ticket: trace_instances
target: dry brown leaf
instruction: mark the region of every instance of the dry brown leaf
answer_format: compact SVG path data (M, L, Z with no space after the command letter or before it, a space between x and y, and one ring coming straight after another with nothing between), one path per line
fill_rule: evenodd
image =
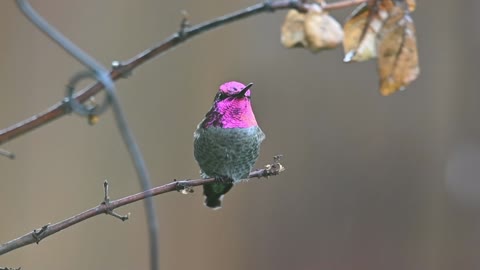
M397 0L376 0L376 5L379 11L380 10L390 10L395 7L396 3ZM399 1L403 1L405 0L401 0Z
M418 56L415 33L415 29L413 21L403 7L395 6L389 12L389 16L379 33L377 41L378 55L378 69L380 77L380 91L382 95L386 96L403 89L407 85L417 78L419 74Z
M392 9L396 6L402 5L404 3L408 7L408 11L411 12L412 12L415 10L416 6L416 0L377 0L377 6L379 10L390 10Z
M416 8L416 0L406 0L406 2L408 6L408 10L411 12L413 12Z
M326 12L322 11L319 5L313 4L309 10L306 15L305 20L304 26L306 38L308 43L308 48L313 52L318 52L325 49L331 49L335 48L342 42L343 38L343 31L341 25L331 16Z
M281 31L281 44L287 48L300 47L304 47L308 46L304 30L305 14L301 13L296 10L292 9L287 14L283 25Z
M290 10L287 14L284 24L282 25L281 38L281 42L286 48L303 47L307 48L313 52L317 52L321 50L335 48L343 40L343 31L340 24L332 17L328 15L328 13L321 10L320 6L316 4L309 5L309 11L306 13L301 13L296 10Z
M364 61L376 57L376 36L382 25L380 18L377 15L373 14L368 26L366 25L369 20L369 12L367 4L363 4L356 8L347 19L344 25L344 35L343 44L345 56L344 58L344 62L359 61Z
M345 62L356 61L364 61L378 56L378 70L380 77L380 90L381 94L386 96L403 89L419 76L418 56L415 33L415 28L412 20L409 15L409 11L415 10L415 0L405 0L401 1L393 0L377 0L371 9L366 3L359 6L350 16L347 20L344 26L344 31L345 35L344 40Z

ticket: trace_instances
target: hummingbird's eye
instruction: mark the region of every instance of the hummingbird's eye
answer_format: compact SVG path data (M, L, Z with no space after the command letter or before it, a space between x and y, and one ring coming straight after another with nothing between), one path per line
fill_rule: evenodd
M227 98L228 96L228 95L222 92L221 91L218 95L218 99L221 100L223 100Z

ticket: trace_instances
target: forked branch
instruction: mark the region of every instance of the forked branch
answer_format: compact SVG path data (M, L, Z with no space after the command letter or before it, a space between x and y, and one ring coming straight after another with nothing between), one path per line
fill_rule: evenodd
M145 199L149 197L154 196L173 191L179 191L183 193L189 193L192 187L199 186L216 181L213 177L208 179L201 179L176 181L125 197L116 200L110 201L108 197L108 186L105 186L105 194L104 201L95 207L94 207L76 215L54 224L49 224L42 227L15 239L0 245L0 255L4 254L27 245L40 242L44 238L61 231L83 221L101 214L106 214L115 216L122 220L126 220L128 216L120 216L112 211L122 206ZM269 164L263 169L256 170L250 173L249 178L266 178L280 174L285 169L278 161L277 157L273 164Z

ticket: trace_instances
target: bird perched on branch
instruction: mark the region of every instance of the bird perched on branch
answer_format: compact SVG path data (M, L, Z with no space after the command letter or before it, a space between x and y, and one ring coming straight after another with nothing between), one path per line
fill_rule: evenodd
M246 86L239 82L231 81L221 85L214 99L213 104L203 120L199 123L194 134L194 155L201 169L201 177L206 178L217 178L216 182L204 185L205 205L211 209L220 209L223 196L232 188L234 184L248 178L250 172L259 155L260 145L265 136L256 121L250 102L250 89L253 84L251 83Z

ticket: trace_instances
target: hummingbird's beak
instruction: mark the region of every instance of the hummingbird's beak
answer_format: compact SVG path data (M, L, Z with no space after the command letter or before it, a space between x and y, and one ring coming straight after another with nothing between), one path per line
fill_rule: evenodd
M235 95L235 97L244 97L246 93L253 85L253 83L249 83L248 85L243 88L240 92Z

